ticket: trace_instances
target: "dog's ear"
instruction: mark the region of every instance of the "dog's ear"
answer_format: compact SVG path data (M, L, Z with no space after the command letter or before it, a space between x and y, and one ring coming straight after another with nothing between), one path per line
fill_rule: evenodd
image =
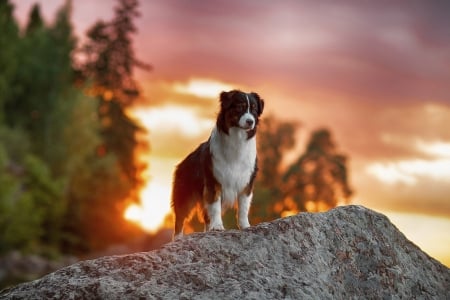
M220 97L220 101L222 110L226 110L227 109L231 106L232 102L232 98L233 96L236 92L236 90L231 90L233 91L225 92L226 91L221 92Z
M257 93L253 92L250 94L257 100L258 108L258 115L259 117L262 113L264 109L264 101Z

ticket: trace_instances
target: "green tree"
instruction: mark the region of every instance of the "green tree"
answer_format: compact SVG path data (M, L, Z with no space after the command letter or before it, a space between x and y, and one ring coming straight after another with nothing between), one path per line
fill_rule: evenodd
M45 81L48 77L46 73L42 73L43 69L41 66L41 54L45 48L45 30L38 5L34 5L30 13L27 29L25 36L20 39L16 48L16 56L17 62L20 67L15 69L12 85L15 89L15 93L8 100L5 104L5 115L7 124L11 127L22 127L28 130L33 128L35 120L38 118L40 113L37 106L41 101L44 102L42 95L43 93L36 94L40 88L44 89L45 85ZM42 76L35 76L38 74L42 74Z
M61 225L64 206L64 202L60 201L62 197L61 181L54 180L51 176L47 165L39 158L29 153L27 145L27 137L22 131L2 129L0 133L0 171L0 252L16 249L27 251L42 251L46 253L53 253L58 251L61 234Z
M4 250L15 248L25 250L31 247L53 251L58 248L62 237L62 219L66 203L64 197L64 174L55 172L57 164L55 158L64 156L58 139L63 131L62 126L65 116L60 109L67 95L65 93L70 82L58 81L64 74L58 62L60 58L55 51L61 43L54 44L51 38L50 31L46 28L37 5L33 7L25 33L23 37L18 36L16 26L12 16L12 6L6 1L1 1L0 6L2 22L8 20L1 28L11 39L0 52L0 63L6 65L7 72L3 73L2 83L7 82L8 86L0 96L2 105L0 112L3 118L0 128L1 133L0 144L2 155L0 186L2 193L0 198L2 230L0 238ZM13 48L14 55L10 56ZM4 38L3 33L0 39Z
M44 23L41 16L40 5L37 3L35 3L32 8L30 13L28 22L25 31L27 35L31 34L35 31L42 30L40 29L44 28Z
M139 143L136 136L141 130L126 114L126 110L140 95L132 74L134 66L144 66L134 58L130 34L134 32L133 19L137 13L137 1L120 1L116 13L116 17L97 33L106 35L108 42L103 44L95 33L87 44L92 46L86 65L80 70L74 70L73 52L77 44L70 23L71 2L67 0L57 13L54 24L47 25L42 19L38 4L33 7L23 34L19 35L18 27L13 17L13 7L8 1L0 0L0 106L0 252L13 249L52 252L62 248L70 252L94 250L104 248L113 243L125 241L141 231L123 219L123 212L128 200L139 183L138 176L140 166L135 159L135 148ZM107 62L108 67L104 68L103 62Z
M9 1L1 0L0 3L0 75L0 126L3 124L5 116L4 115L4 107L5 103L14 96L15 91L15 87L13 83L13 78L18 66L17 55L17 51L19 40L19 31L18 26L13 17L13 7Z
M94 122L85 122L93 113L96 118L97 100L86 96L78 89L73 86L74 74L72 67L72 53L75 43L70 22L71 4L68 0L57 13L56 20L52 25L46 26L41 17L39 8L36 4L32 10L23 36L18 36L12 14L12 6L3 0L0 4L1 19L5 26L0 29L13 38L0 53L0 64L5 65L10 72L2 74L0 81L8 83L9 87L0 97L0 115L5 116L0 124L0 149L2 153L0 168L0 244L3 252L12 249L57 251L61 246L83 237L79 231L67 231L70 214L66 212L68 207L78 209L70 200L70 183L81 165L90 168L86 157L95 155L95 150L100 143L99 126L93 126ZM83 108L83 116L78 112ZM80 131L73 130L76 125ZM5 35L0 35L1 41Z
M68 1L58 12L55 24L47 28L41 18L37 4L31 12L25 35L21 40L17 54L20 66L15 73L14 84L17 88L17 93L9 99L5 106L6 119L8 126L24 128L28 133L31 140L31 150L49 164L53 176L60 176L64 174L65 149L63 144L54 142L61 139L70 106L69 91L72 85L73 72L71 66L71 53L75 46L75 42L69 20L70 10L70 2Z

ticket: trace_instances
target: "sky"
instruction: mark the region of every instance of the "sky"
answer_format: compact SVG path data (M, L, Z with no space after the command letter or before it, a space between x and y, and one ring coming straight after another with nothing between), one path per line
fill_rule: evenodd
M217 96L221 91L235 88L257 92L265 101L265 115L272 114L278 119L299 122L296 147L285 160L287 164L301 153L312 130L323 127L330 128L339 151L349 156L350 184L356 192L351 203L360 204L384 213L410 238L449 265L450 261L443 253L450 253L450 20L450 1L322 1L217 0L207 1L155 0L140 2L141 17L136 22L138 31L134 40L136 54L140 60L150 63L154 67L151 72L136 72L144 97L142 104L131 113L150 129L149 137L151 145L148 197L162 199L160 210L169 209L170 183L174 165L209 136L218 108ZM73 0L73 22L80 41L87 28L99 19L110 20L116 1ZM64 0L39 1L45 18L49 23ZM25 19L34 0L15 0L16 14L21 20ZM145 204L155 209L155 202Z

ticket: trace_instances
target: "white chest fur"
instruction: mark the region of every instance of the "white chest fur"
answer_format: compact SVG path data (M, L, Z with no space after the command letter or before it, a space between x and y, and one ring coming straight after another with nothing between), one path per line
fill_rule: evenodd
M232 206L237 198L243 191L249 182L255 166L256 154L256 138L247 139L247 131L233 127L229 129L229 134L220 133L216 128L212 131L210 143L213 165L213 173L216 179L222 185L222 206Z

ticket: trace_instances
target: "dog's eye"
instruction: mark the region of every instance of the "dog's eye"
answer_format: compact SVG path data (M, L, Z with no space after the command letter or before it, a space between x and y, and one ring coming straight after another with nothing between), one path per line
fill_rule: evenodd
M256 104L252 103L251 105L251 109L252 111L256 111Z
M241 111L245 110L246 106L245 104L241 103L236 105L236 109L237 111Z

